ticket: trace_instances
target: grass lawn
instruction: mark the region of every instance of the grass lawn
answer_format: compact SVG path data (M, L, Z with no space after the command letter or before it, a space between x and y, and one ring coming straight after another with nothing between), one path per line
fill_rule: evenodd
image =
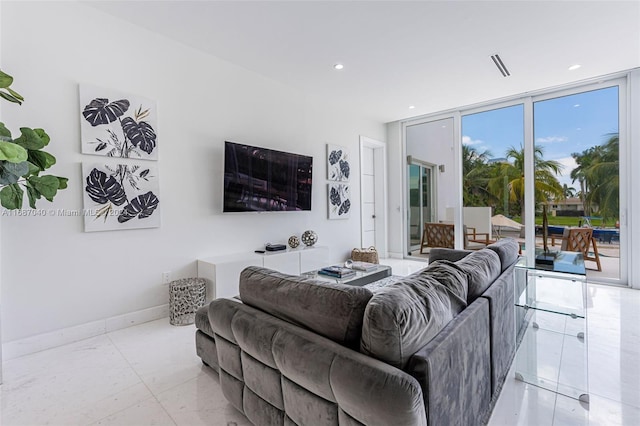
M550 216L549 215L548 220L549 225L564 226L579 226L581 221L584 222L580 217ZM598 226L613 226L617 219L609 219L606 223L602 223L603 221L599 219L591 219L591 225L595 227ZM542 216L536 216L535 221L537 225L542 225ZM518 216L512 218L514 220L521 223L520 217Z

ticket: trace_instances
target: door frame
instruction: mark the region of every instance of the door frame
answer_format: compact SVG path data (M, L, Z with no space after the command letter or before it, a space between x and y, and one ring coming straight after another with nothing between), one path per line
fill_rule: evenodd
M364 237L363 216L364 212L363 205L363 149L368 148L373 149L374 159L374 173L375 191L374 195L375 203L375 234L376 248L380 257L384 258L388 256L388 250L387 207L387 157L386 144L380 141L360 134L359 139L360 173L360 240L361 247L364 243Z

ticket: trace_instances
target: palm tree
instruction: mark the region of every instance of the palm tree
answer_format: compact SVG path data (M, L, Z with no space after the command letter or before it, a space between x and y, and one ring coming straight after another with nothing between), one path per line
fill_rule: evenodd
M487 206L493 197L487 188L490 167L488 161L491 156L489 151L479 152L472 146L462 145L463 167L463 200L464 206Z
M585 215L590 216L594 206L598 206L600 214L606 217L615 217L619 212L619 137L618 133L607 134L607 139L602 145L594 146L580 153L573 153L572 156L578 165L571 173L571 179L580 183L580 190L579 194L585 208Z
M509 193L509 198L511 202L519 203L521 211L521 219L524 224L525 217L524 200L525 189L524 168L525 164L524 149L522 146L518 149L511 147L506 151L506 158L514 161L500 164L496 171L494 177L489 180L489 190L500 199L504 191L504 176L507 176L508 182L507 189ZM536 204L545 202L552 198L558 198L563 196L563 188L555 177L561 172L562 166L559 162L552 160L544 160L543 149L541 146L534 146L534 154L535 200Z
M585 170L585 175L589 183L591 188L586 197L589 203L598 205L600 213L604 219L615 217L619 214L619 134L609 134L607 141L596 150L595 149L591 163Z
M563 196L562 194L563 199L572 198L576 196L576 189L572 187L570 187L566 184L564 184L563 183L562 188Z

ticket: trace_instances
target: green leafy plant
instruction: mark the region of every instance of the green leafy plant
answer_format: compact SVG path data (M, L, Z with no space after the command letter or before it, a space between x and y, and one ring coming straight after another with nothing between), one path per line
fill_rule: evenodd
M36 201L42 197L52 202L58 190L67 188L67 178L50 175L41 175L42 172L48 169L56 163L55 157L43 150L50 142L50 138L43 129L24 127L20 128L21 135L14 139L11 133L4 123L0 122L0 189L0 204L7 209L12 210L22 208L24 193L26 189L30 208L36 208ZM0 70L0 97L12 103L21 104L24 98L10 87L14 78Z

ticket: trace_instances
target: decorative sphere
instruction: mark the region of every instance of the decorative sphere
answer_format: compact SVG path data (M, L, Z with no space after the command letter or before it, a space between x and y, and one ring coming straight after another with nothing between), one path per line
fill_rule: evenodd
M292 248L297 248L300 244L300 240L296 235L292 235L288 240L288 245Z
M318 238L317 233L311 230L307 230L302 234L301 238L303 243L307 246L313 246L318 240Z

